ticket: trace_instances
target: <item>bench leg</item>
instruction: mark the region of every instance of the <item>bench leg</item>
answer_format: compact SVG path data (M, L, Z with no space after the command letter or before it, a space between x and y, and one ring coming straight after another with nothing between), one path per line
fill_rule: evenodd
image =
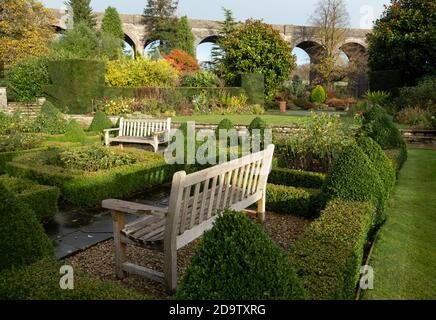
M264 190L262 198L257 202L257 216L260 223L265 223L266 219L265 214L266 210L265 206L266 202L266 193Z
M118 279L123 279L126 275L122 268L123 264L126 260L126 245L121 242L121 230L125 227L124 215L123 213L115 211L112 212L113 224L114 234L115 256L115 269L116 275Z
M165 282L167 289L170 294L174 294L176 292L177 284L177 252L175 242L174 244L165 246L164 259L164 272Z
M153 140L154 140L152 145L155 153L158 151L159 142L158 138L159 137L155 135Z

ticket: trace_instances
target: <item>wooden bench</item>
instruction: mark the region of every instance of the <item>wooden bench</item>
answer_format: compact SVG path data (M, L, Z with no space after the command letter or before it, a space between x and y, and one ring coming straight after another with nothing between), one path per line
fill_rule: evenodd
M153 146L154 152L157 152L159 144L167 143L169 141L171 126L171 117L163 120L157 119L128 119L120 118L119 123L119 128L109 129L104 130L105 138L105 145L109 146L111 142L128 143L149 144ZM110 132L118 132L117 137L110 137Z
M251 205L257 203L257 215L260 220L265 221L265 203L267 178L270 171L274 149L274 145L269 145L265 150L188 175L183 171L176 172L173 177L170 198L168 207L158 207L112 199L104 200L101 206L112 211L114 227L116 277L123 278L126 274L135 274L164 283L170 292L174 292L177 285L177 250L183 247L199 237L207 230L211 228L218 214L227 208L239 211L246 209ZM130 263L126 259L126 244L164 251L164 273ZM144 216L126 226L123 213L127 213Z

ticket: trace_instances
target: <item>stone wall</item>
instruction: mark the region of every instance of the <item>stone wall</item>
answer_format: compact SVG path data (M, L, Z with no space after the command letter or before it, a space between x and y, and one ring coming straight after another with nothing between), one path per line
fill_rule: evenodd
M6 88L4 87L0 87L0 111L4 111L7 107L7 95Z

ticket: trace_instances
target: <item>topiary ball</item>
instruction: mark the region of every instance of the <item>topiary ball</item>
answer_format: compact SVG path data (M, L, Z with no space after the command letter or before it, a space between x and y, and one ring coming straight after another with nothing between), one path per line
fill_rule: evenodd
M101 132L106 129L109 129L113 127L113 123L112 122L103 111L98 111L95 115L91 124L88 130L88 131L95 132Z
M357 140L359 146L368 157L377 171L380 177L384 187L386 197L390 197L389 196L393 189L395 184L396 178L395 170L392 163L381 148L379 144L372 139L368 137L362 137Z
M324 194L327 199L339 198L352 201L369 201L378 209L378 213L375 218L374 225L380 225L384 220L383 214L385 201L387 198L383 184L378 172L374 167L370 160L360 147L356 143L344 148L344 149L332 165L326 176L322 189Z
M311 102L320 104L325 102L327 97L325 89L320 85L317 85L312 91L310 95L310 100Z
M53 247L42 226L37 220L35 213L20 200L1 183L0 184L0 270L8 269L25 265L32 263L45 257L49 257L53 256Z
M388 114L382 107L378 106L374 106L368 111L363 114L362 124L362 128L365 133L382 147L382 149L396 148L400 148L404 142L400 132L396 126L392 119Z
M77 142L84 143L86 140L86 132L85 134L83 127L74 119L69 122L64 137L66 141L73 142Z
M260 225L255 223L241 213L226 211L222 216L218 217L212 229L204 234L202 240L198 245L190 267L181 281L176 295L176 299L256 300L267 299L301 299L305 296L299 279L290 265L286 255L263 231Z
M265 131L268 127L267 122L262 119L259 117L255 117L251 122L248 129L249 132L251 137L253 138L253 130L260 130L260 134L261 148L262 150L264 147Z

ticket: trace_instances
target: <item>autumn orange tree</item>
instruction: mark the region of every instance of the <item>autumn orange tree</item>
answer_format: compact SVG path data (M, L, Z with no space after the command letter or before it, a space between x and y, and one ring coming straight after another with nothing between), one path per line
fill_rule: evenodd
M4 64L6 68L10 66L15 62L26 58L30 56L40 56L44 54L49 50L48 45L54 39L55 33L53 26L54 17L42 4L37 1L31 0L0 0L0 64Z
M191 56L191 55L184 51L179 49L174 49L169 55L165 55L164 58L166 60L176 69L180 72L183 73L191 73L200 71L200 67L196 59Z

